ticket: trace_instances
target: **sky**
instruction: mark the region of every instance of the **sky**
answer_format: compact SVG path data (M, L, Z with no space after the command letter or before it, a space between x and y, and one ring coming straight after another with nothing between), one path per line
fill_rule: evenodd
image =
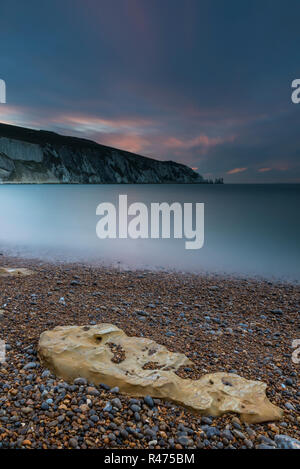
M207 178L223 177L226 183L300 183L300 104L291 103L292 81L300 76L299 46L300 42L300 0L143 0L25 0L1 0L0 31L0 79L6 80L7 104L0 104L0 121L32 128L52 130L63 134L78 136L161 160L173 160L190 166Z

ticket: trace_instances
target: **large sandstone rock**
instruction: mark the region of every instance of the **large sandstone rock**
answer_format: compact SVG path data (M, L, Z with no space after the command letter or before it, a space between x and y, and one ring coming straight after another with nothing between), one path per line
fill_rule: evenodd
M204 375L199 380L183 379L176 375L175 371L182 366L191 366L192 362L183 354L170 352L165 347L145 338L129 337L121 330L114 325L105 323L94 326L78 326L59 327L42 333L39 342L39 357L43 364L58 376L70 382L78 377L83 377L95 384L103 383L113 386L118 386L121 391L133 396L143 396L147 395L172 401L186 407L195 412L214 416L218 416L226 412L235 412L240 414L243 420L252 423L281 419L282 411L268 400L266 396L266 386L263 382L247 380L234 374L218 373Z
M25 268L2 268L4 267L0 268L0 277L15 276L17 277L22 276L26 276L34 274L32 273L34 272L30 270Z

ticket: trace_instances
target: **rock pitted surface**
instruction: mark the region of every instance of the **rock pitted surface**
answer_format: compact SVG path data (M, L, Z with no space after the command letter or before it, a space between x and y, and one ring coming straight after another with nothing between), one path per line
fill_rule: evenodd
M206 182L200 175L187 166L170 161L160 161L121 150L98 144L92 141L72 137L62 136L52 132L33 130L4 124L0 124L0 182L31 183L201 183Z
M95 384L104 383L110 386L118 386L119 390L133 396L145 396L149 395L158 398L167 399L184 406L197 413L207 415L218 416L228 412L235 412L240 414L242 419L247 422L261 422L281 419L283 412L266 398L266 386L263 382L247 380L235 374L223 373L206 374L197 380L180 378L176 373L182 366L186 367L193 366L193 362L181 353L172 353L165 347L150 339L133 337L129 337L119 328L111 324L102 323L94 326L60 326L41 334L38 351L42 363L57 375L70 382L77 378L86 380Z

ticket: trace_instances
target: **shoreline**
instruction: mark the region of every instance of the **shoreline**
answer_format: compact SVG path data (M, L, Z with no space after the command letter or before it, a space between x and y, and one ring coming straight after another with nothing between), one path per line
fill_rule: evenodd
M75 263L56 263L0 256L0 266L29 268L35 272L31 277L0 277L1 339L7 342L7 362L0 366L0 447L51 448L85 447L90 448L257 448L263 446L276 447L275 436L281 433L300 440L299 396L299 365L292 363L292 340L300 339L299 318L300 289L298 285L227 276L144 270L120 270L104 266L99 267ZM280 422L247 425L242 423L235 414L228 414L218 418L195 416L182 407L155 399L153 408L148 407L142 398L137 398L140 409L138 417L131 409L131 397L97 386L93 392L90 386L69 385L48 373L38 362L36 350L40 333L59 325L87 325L102 322L115 324L131 336L144 336L164 345L171 351L185 353L194 363L194 369L182 370L182 377L197 379L203 374L221 371L234 372L247 379L264 381L268 386L267 394L269 399L284 410L284 419ZM103 411L105 406L118 397L122 408ZM85 406L90 392L91 405Z
M61 258L55 258L50 254L47 256L44 254L34 256L33 254L23 252L16 255L11 255L11 250L0 245L0 266L4 258L10 264L15 263L21 267L29 264L36 265L43 265L51 267L59 266L84 268L87 267L97 270L108 270L122 272L142 273L146 272L176 274L185 277L193 276L224 281L230 280L237 281L248 281L271 284L278 287L285 286L291 286L300 287L300 280L284 277L275 277L268 275L237 272L216 271L202 270L179 270L178 268L169 266L164 267L160 266L140 265L136 267L128 265L123 262L116 260L110 262L98 259L92 260L89 258L86 260L76 259L69 256L65 259Z

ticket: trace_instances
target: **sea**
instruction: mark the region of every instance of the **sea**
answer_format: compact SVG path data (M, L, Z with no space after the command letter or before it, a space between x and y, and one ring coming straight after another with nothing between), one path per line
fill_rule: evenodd
M279 281L300 282L300 185L286 184L250 184L244 185L232 184L176 185L75 185L55 184L51 185L3 184L0 188L0 249L3 254L54 262L75 262L114 266L120 269L153 269L213 274L258 277ZM128 206L136 202L145 204L149 209L149 224L151 203L186 204L204 204L203 247L199 249L186 249L185 239L174 239L171 226L170 238L99 239L95 230L100 217L96 213L98 205L107 202L115 206L117 214L119 195L127 195Z

